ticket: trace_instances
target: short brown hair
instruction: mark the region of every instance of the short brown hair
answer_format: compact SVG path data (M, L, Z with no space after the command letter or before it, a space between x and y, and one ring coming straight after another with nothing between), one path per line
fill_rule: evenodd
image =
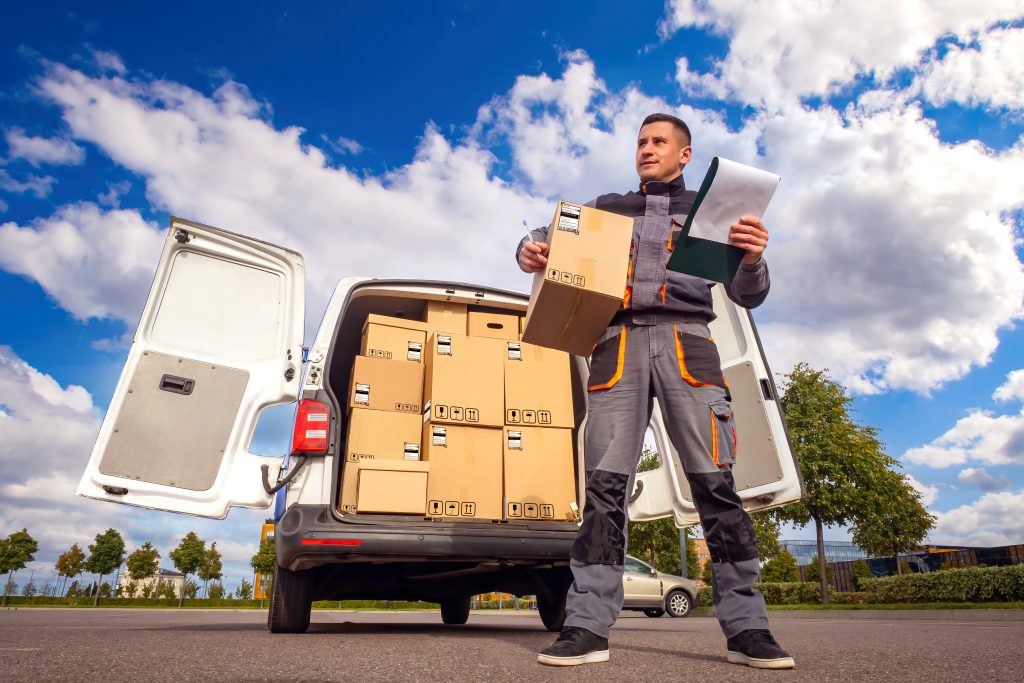
M681 132L684 137L685 142L684 146L691 146L692 140L690 130L685 122L681 119L673 115L662 113L655 113L646 117L641 124L641 129L648 124L658 122L666 122L672 124L677 131Z

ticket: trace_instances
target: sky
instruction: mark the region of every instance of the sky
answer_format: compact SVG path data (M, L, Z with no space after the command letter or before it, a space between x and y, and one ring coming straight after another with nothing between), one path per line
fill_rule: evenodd
M108 3L83 9L79 3L23 3L7 10L0 32L0 537L26 526L41 545L32 569L38 586L52 578L56 555L112 526L124 533L130 550L151 540L164 557L192 529L223 552L228 591L246 575L266 511L233 510L225 520L204 520L81 499L74 494L121 370L155 270L171 213L297 249L307 260L306 344L311 341L331 289L343 275L443 278L526 291L511 255L523 226L546 223L556 200L582 201L636 187L633 150L638 122L655 110L683 116L693 131L694 158L683 174L690 187L698 185L712 157L720 156L778 173L783 180L764 218L770 232L771 295L753 314L773 372L781 376L800 361L825 370L849 390L856 419L875 428L938 519L928 541L941 544L996 545L1024 542L1024 165L1024 0L930 1L676 0L634 3L592 1L555 3L202 3ZM262 420L251 450L274 455L288 448L290 409L278 407ZM809 529L786 529L786 538L813 538ZM849 539L841 527L827 537Z

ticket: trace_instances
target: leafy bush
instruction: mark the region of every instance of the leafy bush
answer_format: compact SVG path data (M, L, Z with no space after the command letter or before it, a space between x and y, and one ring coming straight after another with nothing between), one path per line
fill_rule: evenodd
M821 600L820 587L818 583L800 582L769 583L764 582L755 584L755 588L761 592L767 604L774 605L819 604ZM830 598L834 593L831 589L829 593Z
M700 589L698 597L698 606L703 607L711 607L713 602L712 586L706 585Z
M909 574L860 580L862 589L872 594L877 603L960 602L1018 601L1024 599L1024 564L1005 567L973 567L943 570L922 574Z

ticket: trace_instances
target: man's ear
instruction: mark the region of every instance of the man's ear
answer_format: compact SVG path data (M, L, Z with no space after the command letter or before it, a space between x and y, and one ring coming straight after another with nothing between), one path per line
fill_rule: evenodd
M691 160L692 154L692 150L691 146L687 145L680 150L680 156L679 158L680 168L683 168Z

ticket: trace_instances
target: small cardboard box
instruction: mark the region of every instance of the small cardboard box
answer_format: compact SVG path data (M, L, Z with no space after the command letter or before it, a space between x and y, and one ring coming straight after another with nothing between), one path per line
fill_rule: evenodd
M426 324L418 321L412 321L399 318L370 314L364 324L360 355L395 360L422 362L422 353L426 340Z
M474 311L468 313L467 335L471 336L486 337L510 340L519 340L519 325L520 317L513 314L500 314Z
M421 460L420 443L422 424L422 419L419 414L374 410L355 410L350 412L345 451L345 460L349 462L361 462L371 460L403 460L412 461Z
M502 519L502 430L498 429L427 423L424 427L424 451L431 467L427 485L427 516L457 519Z
M346 462L344 466L339 510L344 513L383 513L423 515L426 508L426 489L429 467L428 463L419 461L383 460L379 461Z
M354 360L349 395L349 407L422 414L422 395L424 368L423 364L363 356L357 356Z
M505 518L511 521L571 521L574 515L570 505L576 502L576 478L573 459L572 430L529 427L507 427L503 430Z
M454 334L465 334L467 329L467 308L465 304L428 300L425 307L424 318L426 326L427 340L433 333Z
M604 332L615 313L621 307L625 291L630 247L633 231L633 219L619 215L563 201L559 203L548 236L549 253L546 270L535 274L522 340L527 342L583 356L591 355L595 340Z
M357 512L362 513L387 513L421 515L425 514L429 464L425 462L388 460L363 462L359 467L357 501Z
M565 352L516 341L507 341L504 362L505 390L505 425L571 428L576 425L571 390L570 356Z
M470 426L500 427L504 425L504 364L505 342L497 339L437 333L430 337L425 358L425 373L423 395L424 409L429 420L436 423L463 424Z

